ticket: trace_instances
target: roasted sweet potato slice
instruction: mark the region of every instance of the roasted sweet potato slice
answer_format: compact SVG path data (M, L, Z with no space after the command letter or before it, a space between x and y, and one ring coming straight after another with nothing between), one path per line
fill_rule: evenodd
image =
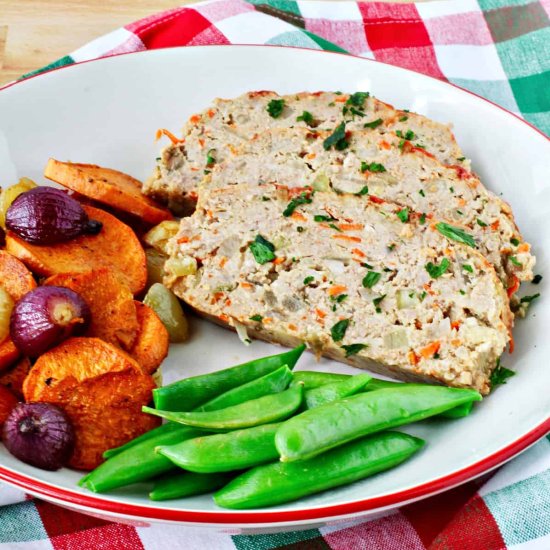
M138 335L133 347L129 351L130 355L137 361L145 372L151 374L157 369L168 354L169 342L169 337L168 332L158 316L151 308L140 302L136 301L135 304L139 326Z
M0 386L0 429L13 409L17 405L18 401L17 397L8 389L6 387Z
M50 158L43 173L45 177L62 185L80 194L116 209L133 214L149 224L157 224L164 220L168 220L173 218L170 211L159 205L149 198L143 195L141 191L142 186L141 182L126 174L115 170L89 164L66 163Z
M96 337L129 350L134 345L140 326L132 294L126 283L121 278L119 274L105 267L85 273L72 273L54 275L46 280L44 284L69 288L81 295L91 309L91 322L86 334L87 336Z
M0 251L0 283L12 298L15 301L19 300L21 297L36 287L36 283L31 273L24 264L12 255L5 251Z
M87 205L82 205L90 218L101 222L103 226L98 235L83 235L64 243L48 246L39 246L28 243L8 231L6 238L6 250L25 264L34 272L43 276L49 276L61 273L87 272L91 270L106 267L120 274L135 295L143 289L147 279L146 260L144 251L135 234L129 227L107 212Z
M53 403L63 409L70 418L75 430L76 444L69 465L78 469L91 470L102 462L102 454L106 449L118 446L159 425L152 417L141 412L141 407L150 402L155 385L151 376L144 373L136 361L119 348L95 338L78 337L69 339L41 356L34 365L23 385L25 400Z
M5 386L21 400L23 399L23 385L24 381L31 369L31 362L27 357L23 357L16 363L0 375L0 385Z
M20 357L20 353L13 342L10 337L8 337L0 343L0 373L5 371L8 368Z

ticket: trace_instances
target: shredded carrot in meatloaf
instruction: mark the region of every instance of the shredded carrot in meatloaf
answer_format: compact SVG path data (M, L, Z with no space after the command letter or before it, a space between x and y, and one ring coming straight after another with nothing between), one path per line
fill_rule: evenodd
M346 291L347 287L344 285L334 285L328 289L328 292L329 296L335 296L340 294Z
M332 238L337 239L344 240L352 242L356 242L358 243L362 241L362 239L358 237L354 236L345 235L339 234L336 234L332 235Z
M491 223L490 227L491 227L492 230L498 230L499 228L500 223L499 220L494 221L496 222Z
M155 140L159 140L163 135L169 138L174 145L181 143L184 143L185 140L176 138L176 136L168 130L163 128L164 129L158 129L156 133Z
M419 353L422 357L426 359L431 358L439 351L441 345L439 341L435 341L422 348Z
M364 229L364 224L356 223L343 223L338 225L339 228L343 231L347 231L360 230Z
M318 308L316 308L315 311L318 317L322 318L321 319L325 318L327 314L322 310Z
M530 245L527 243L523 243L518 246L517 251L518 253L529 252L530 248Z
M241 281L240 284L241 287L247 289L252 289L254 285L245 281Z
M285 262L286 258L284 257L278 257L274 259L272 263L275 265L279 265Z
M357 248L354 248L351 250L352 254L356 254L358 256L364 258L366 257L366 254L361 251L361 250Z
M419 361L419 358L414 351L413 352L412 350L408 352L407 356L410 364L413 365L417 365Z
M385 203L384 199L371 195L370 194L369 199L370 201L376 204L381 204Z
M296 211L294 211L291 216L292 219L305 222L307 220L305 216L301 213Z
M518 278L514 275L512 275L510 284L507 290L508 297L510 297L518 290L520 286L520 282Z
M198 114L194 114L196 115L192 115L189 120L192 124L196 124L201 121L201 116Z
M391 149L391 144L384 140L381 140L379 143L379 147L382 149L388 150Z

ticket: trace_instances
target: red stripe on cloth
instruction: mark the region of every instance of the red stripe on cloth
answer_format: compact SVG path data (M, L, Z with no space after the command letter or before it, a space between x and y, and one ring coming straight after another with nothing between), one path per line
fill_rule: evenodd
M363 19L363 24L367 42L374 55L375 59L424 73L441 79L445 79L444 75L439 66L428 31L414 4L401 4L360 2L358 6Z
M376 60L381 61L412 70L447 81L447 79L440 68L433 47L429 46L418 46L420 47L402 48L392 48L373 51Z
M367 3L362 2L358 4L362 17L367 40L371 50L390 48L432 45L426 28L414 4L401 4L397 7L393 4Z
M149 18L128 26L127 29L137 35L141 40L147 49L153 49L188 45L195 37L206 29L211 26L210 22L195 10L187 8L183 8L164 13L162 17L157 17L152 20Z
M40 500L36 498L35 505L39 513L46 532L50 538L60 535L70 534L80 531L110 525L107 521L65 509Z
M482 498L476 495L465 505L442 532L438 535L428 549L430 550L506 550L506 546L501 533L495 520Z
M478 483L468 483L454 489L422 501L405 506L400 509L401 513L405 516L412 525L425 546L429 547L439 533L443 531L447 525L462 508L477 492L479 485Z
M50 539L54 550L144 550L144 546L135 528L127 525L111 523L105 526L67 535L61 535Z
M354 548L364 550L426 550L424 545L418 536L415 530L405 517L399 513L391 515L349 528L322 535L332 550L349 550Z

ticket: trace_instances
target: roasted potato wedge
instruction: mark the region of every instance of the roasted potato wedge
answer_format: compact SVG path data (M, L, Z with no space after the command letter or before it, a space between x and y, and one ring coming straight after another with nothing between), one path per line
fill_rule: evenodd
M169 336L167 330L156 313L145 304L136 301L135 304L139 326L138 335L134 345L129 351L130 355L139 363L144 372L151 374L156 371L168 354L169 342Z
M134 295L144 289L147 278L145 253L135 234L129 227L107 212L87 205L82 206L91 219L99 221L104 225L98 235L83 235L64 243L48 246L38 246L26 242L10 232L6 235L6 248L8 252L19 259L34 272L43 276L50 276L63 273L87 272L91 270L105 267L120 274Z
M101 268L85 273L74 273L58 274L48 278L44 284L48 285L66 287L78 293L87 303L91 312L91 322L85 335L99 338L107 342L120 346L129 351L135 343L140 326L132 293L125 282L119 274L106 268Z
M173 218L169 210L159 205L141 193L142 183L127 174L118 171L90 164L82 164L63 162L50 158L44 172L45 177L62 185L84 196L119 210L135 215L148 224L157 224L164 220L169 220Z
M123 444L160 424L156 419L141 412L141 407L150 402L155 385L151 376L144 373L138 363L122 350L97 338L78 337L69 339L41 356L32 368L24 383L23 389L26 400L52 403L63 409L69 417L75 430L76 440L75 448L69 464L73 468L85 470L93 469L102 462L102 454L106 450Z

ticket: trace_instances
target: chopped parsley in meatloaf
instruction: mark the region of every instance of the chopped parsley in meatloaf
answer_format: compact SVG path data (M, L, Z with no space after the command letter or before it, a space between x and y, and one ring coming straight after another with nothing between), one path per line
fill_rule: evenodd
M512 320L507 294L492 265L472 246L436 229L437 219L421 225L418 214L411 210L405 220L397 216L403 206L369 197L329 192L310 192L311 201L300 201L289 216L283 214L291 201L303 193L273 184L247 186L242 184L202 190L195 214L182 220L179 233L170 243L173 272L167 281L175 293L200 313L217 322L231 326L244 325L250 335L289 345L305 340L316 353L406 379L439 382L452 386L474 388L485 394L489 391L491 374L509 339ZM185 263L187 276L177 276L177 262ZM254 243L260 243L261 254L254 250Z

